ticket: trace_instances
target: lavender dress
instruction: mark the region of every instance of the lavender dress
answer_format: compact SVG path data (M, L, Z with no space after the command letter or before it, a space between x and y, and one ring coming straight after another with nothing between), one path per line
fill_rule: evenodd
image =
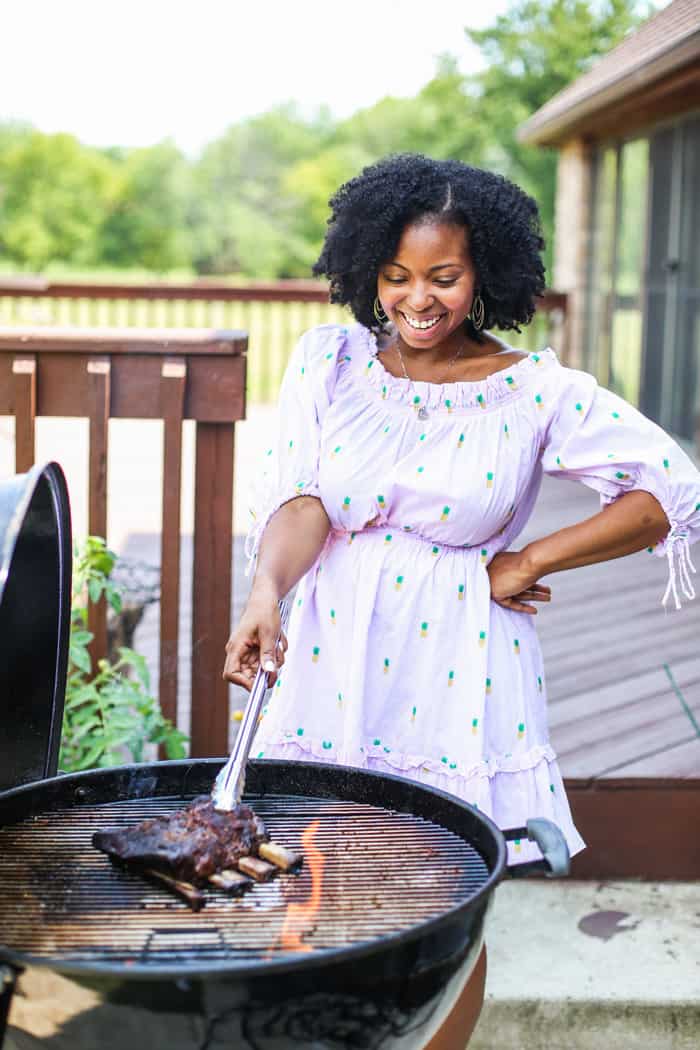
M572 819L547 727L545 671L532 616L505 609L491 601L487 565L496 553L513 546L532 512L543 472L583 482L598 491L604 504L635 488L655 494L672 524L669 536L652 551L668 558L670 573L668 594L693 596L688 545L700 535L700 473L674 441L629 404L597 385L594 376L562 366L551 349L533 354L481 381L434 384L393 377L381 364L374 335L360 324L320 326L304 334L290 360L280 393L278 442L265 454L266 470L248 545L253 558L268 518L281 504L302 494L320 497L333 527L317 563L299 583L293 606L286 663L268 703L253 747L253 756L338 763L399 774L446 790L472 803L503 828L522 825L529 816L545 816L560 825L573 855L585 847ZM525 841L508 845L511 861L539 857L538 847Z

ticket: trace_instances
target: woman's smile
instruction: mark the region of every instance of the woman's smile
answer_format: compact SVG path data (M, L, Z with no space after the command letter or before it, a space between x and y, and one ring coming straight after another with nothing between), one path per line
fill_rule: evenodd
M421 332L428 332L435 328L447 315L447 311L438 313L432 312L428 317L419 317L411 315L401 310L396 310L400 317L408 324L412 331Z

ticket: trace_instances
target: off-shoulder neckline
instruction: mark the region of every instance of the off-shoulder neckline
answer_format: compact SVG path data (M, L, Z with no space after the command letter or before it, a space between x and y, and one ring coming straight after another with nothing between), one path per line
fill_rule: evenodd
M365 371L371 383L381 394L384 399L406 401L427 407L445 407L448 411L458 407L469 408L485 408L487 404L501 401L518 396L520 389L529 379L529 375L558 360L554 351L550 346L538 352L531 352L516 362L499 369L480 380L460 380L440 384L394 376L386 369L379 356L380 349L375 332L360 325L364 331L369 358ZM517 351L503 341L492 336L505 350Z

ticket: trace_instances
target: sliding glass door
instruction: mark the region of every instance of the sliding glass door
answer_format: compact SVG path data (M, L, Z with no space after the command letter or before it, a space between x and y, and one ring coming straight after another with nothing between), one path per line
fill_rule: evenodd
M647 320L644 349L643 408L666 428L691 441L696 437L700 404L700 117L661 130L651 138L650 148L652 195L647 296Z

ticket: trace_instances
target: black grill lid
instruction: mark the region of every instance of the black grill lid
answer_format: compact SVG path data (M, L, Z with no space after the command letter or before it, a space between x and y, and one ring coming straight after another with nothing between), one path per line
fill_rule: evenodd
M34 466L29 472L0 482L0 790L56 774L65 691L69 642L72 562L70 509L65 477L57 462Z

